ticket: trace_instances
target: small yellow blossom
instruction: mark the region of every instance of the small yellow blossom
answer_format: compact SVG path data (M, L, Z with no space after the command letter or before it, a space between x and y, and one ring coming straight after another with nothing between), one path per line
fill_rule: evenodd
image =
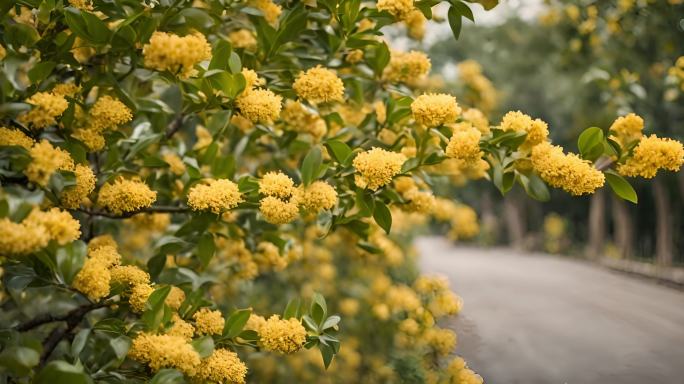
M246 365L239 358L235 352L225 349L220 348L215 350L208 358L203 359L197 370L196 377L214 383L244 384L246 376L248 370Z
M95 258L87 258L82 268L75 277L72 283L73 287L87 296L94 301L98 301L109 294L110 290L110 286L111 274L106 264Z
M226 179L212 179L206 184L197 184L190 189L188 195L188 204L194 211L210 211L215 214L219 214L225 211L236 207L243 199L237 185L231 181Z
M242 116L255 123L270 123L279 117L282 107L282 97L273 93L272 91L265 89L255 89L239 96L236 100L236 105Z
M69 212L60 210L59 208L52 208L47 211L42 211L36 208L26 218L22 223L28 226L39 225L45 227L51 239L56 241L60 245L65 245L76 240L80 237L80 222L72 217Z
M62 96L47 92L38 92L26 100L27 103L34 106L31 111L25 113L19 116L18 120L24 124L32 127L36 129L41 129L51 125L55 125L57 117L61 116L64 111L68 108L68 101Z
M133 341L127 356L136 361L148 365L155 372L163 368L175 368L189 376L194 376L201 363L200 356L191 345L182 336L164 335L156 335L144 333L140 333Z
M286 125L284 129L302 133L307 133L316 139L319 139L325 135L327 131L327 127L325 121L318 115L305 108L300 102L292 100L286 100L284 108L280 116Z
M446 155L450 157L460 159L469 162L473 162L477 161L482 157L483 153L480 149L479 145L481 134L479 130L471 126L469 128L458 130L454 132L446 148Z
M353 49L349 51L345 57L345 61L351 64L355 64L358 63L363 60L364 54L363 50L359 49Z
M611 136L611 138L618 142L623 147L629 146L629 144L642 138L642 133L644 126L644 119L634 113L630 113L625 116L618 117L612 124L609 130L615 136Z
M387 151L383 149L374 147L370 150L358 154L353 161L353 165L357 172L355 179L356 185L360 187L375 190L391 182L392 178L401 172L401 168L406 159L404 155L399 153Z
M76 181L76 185L66 188L62 193L60 197L61 202L64 207L70 209L75 209L88 200L88 196L95 188L96 178L90 167L86 165L79 164L76 165L74 170Z
M164 332L168 335L183 337L186 341L191 341L194 334L195 330L194 326L188 322L184 321L176 312L172 316L172 326Z
M264 17L268 23L275 26L282 11L282 6L278 5L271 0L253 0L253 4L257 9L261 10L264 15Z
M119 177L115 181L107 183L100 189L98 196L97 203L111 212L115 214L120 215L125 212L134 212L144 208L150 207L156 199L157 193L149 188L144 182L137 180L130 180Z
M86 147L89 152L95 152L99 151L103 149L105 145L105 138L101 132L92 128L88 127L75 130L72 135L75 138L81 141Z
M120 264L121 260L121 255L119 254L115 245L101 245L97 247L89 249L88 253L88 257L92 259L96 260L106 266L107 268L111 268Z
M88 246L88 251L91 252L99 248L106 246L110 246L116 250L117 246L116 242L113 237L109 234L105 234L94 237L89 241Z
M306 340L306 330L297 318L290 318L286 320L282 319L277 315L272 315L261 327L259 331L260 343L267 350L287 354L296 352L302 348Z
M344 97L344 85L341 79L331 70L319 65L298 75L293 85L294 90L298 96L315 104L323 102L343 101Z
M445 124L454 122L461 112L461 109L453 96L446 94L423 94L414 100L411 105L411 109L414 118L417 123L429 127L434 127Z
M333 187L327 183L322 181L316 181L304 189L301 195L300 204L304 210L311 212L316 213L322 210L328 210L335 206L338 200L337 193Z
M147 284L138 284L133 287L129 299L129 304L132 310L137 313L142 313L145 309L146 304L149 297L154 291L154 288Z
M544 142L532 148L532 156L531 158L533 167L539 174L541 178L554 188L561 188L573 195L592 194L597 188L604 186L605 178L603 173L598 170L588 161L582 159L574 154L564 154L562 148L558 146L554 146L547 142Z
M175 286L171 286L171 290L165 300L165 304L169 306L172 310L178 310L186 298L186 294L182 289Z
M239 29L234 31L233 31L228 34L228 39L234 48L239 49L245 49L249 51L254 51L257 47L257 41L252 31L245 29Z
M162 158L169 166L170 171L175 175L180 176L184 174L186 170L186 167L181 158L177 154L169 152L164 154Z
M384 71L383 75L385 79L391 82L401 82L411 84L415 83L426 76L429 72L431 68L431 61L425 53L418 51L411 51L407 52L397 51L391 51L390 61Z
M681 142L667 138L659 138L655 135L651 135L647 137L642 137L633 151L632 157L629 157L626 162L618 167L618 172L623 175L631 177L636 177L651 178L655 177L659 169L664 169L676 172L679 170L684 162L684 148Z
M500 126L503 131L527 132L527 136L525 140L524 146L530 148L547 140L549 132L547 124L539 119L533 119L529 116L519 111L509 111L503 118Z
M426 29L426 25L427 19L421 11L416 8L414 8L406 17L404 21L408 30L408 35L412 38L416 40L422 40L424 37Z
M0 127L0 146L21 146L29 151L34 144L34 140L19 130L15 129L11 129L4 127Z
M47 246L50 240L50 236L47 232L46 228L41 225L33 225L29 226L22 223L14 223L8 218L0 218L0 233L3 233L0 237L0 255L4 256L11 255L20 255L34 252Z
M127 265L123 266L114 266L111 270L111 284L119 284L129 288L140 284L144 284L146 285L150 283L150 277L148 273L138 267L131 265Z
M170 33L155 31L147 44L143 47L144 63L146 67L160 71L168 71L181 77L186 78L192 76L196 71L193 67L202 61L207 60L211 58L211 47L203 34L197 32L183 37Z
M386 11L392 15L397 19L402 20L409 16L411 12L415 9L414 7L413 0L378 0L376 6L379 11Z
M24 171L29 180L41 186L46 186L53 173L59 170L65 170L69 171L74 169L74 163L69 153L62 149L53 147L47 140L43 140L35 144L29 151L32 161Z
M89 124L90 128L100 131L108 129L113 129L132 120L132 114L129 108L119 100L107 95L99 97L89 112Z
M264 195L268 196L272 196L284 199L291 197L296 191L293 180L288 176L281 172L267 172L259 182L259 192Z
M213 334L218 335L222 334L225 325L225 321L220 311L216 310L211 310L205 307L203 307L193 315L196 331L200 335L209 335Z
M288 201L287 202L278 198L272 196L268 196L260 200L259 209L265 220L270 223L278 225L281 224L286 224L296 220L299 215L299 209L296 202Z

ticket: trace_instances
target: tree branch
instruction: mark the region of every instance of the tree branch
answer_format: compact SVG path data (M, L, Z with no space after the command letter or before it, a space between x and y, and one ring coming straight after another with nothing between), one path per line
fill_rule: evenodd
M183 115L182 114L178 114L169 124L166 131L164 138L167 140L171 138L182 126Z
M138 214L145 213L184 213L189 212L189 208L184 206L152 206L154 207L145 208L138 211L130 212L123 213L119 215L105 211L79 208L75 210L91 216L99 216L111 218L116 219L120 219L129 218Z
M72 310L63 315L57 316L50 314L46 314L40 315L16 326L15 330L22 332L28 331L35 328L48 323L66 321L68 322L74 319L78 319L80 321L84 315L93 310L105 307L109 305L109 303L94 303L83 305Z

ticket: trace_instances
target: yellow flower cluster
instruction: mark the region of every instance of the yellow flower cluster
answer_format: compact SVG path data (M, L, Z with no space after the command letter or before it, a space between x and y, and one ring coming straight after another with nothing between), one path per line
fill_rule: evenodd
M168 71L184 78L194 75L195 71L194 66L202 61L207 60L211 58L211 47L203 34L197 32L191 35L187 35L182 37L171 33L155 31L151 37L149 43L143 47L144 63L145 67L161 71Z
M669 75L676 79L679 84L681 90L684 92L684 55L677 58L674 66L670 67L668 71Z
M0 238L0 254L5 255L19 255L34 252L48 245L49 241L53 240L60 245L65 245L80 238L80 223L76 220L66 211L62 211L58 208L52 208L47 211L42 211L36 208L20 223L14 223L8 218L4 218L0 219L0 227L2 235Z
M113 129L120 125L127 123L132 120L132 115L131 111L127 106L117 99L107 95L99 97L95 103L91 108L89 112L89 123L91 128L100 131L109 129Z
M397 51L391 51L390 61L384 71L383 77L390 82L400 82L412 84L425 77L429 72L431 68L431 61L425 53L418 51L411 51L407 52Z
M681 142L667 138L658 138L655 134L642 138L634 149L632 157L629 157L626 162L618 167L618 172L623 175L633 177L654 178L660 168L675 172L679 170L684 162L684 148Z
M461 112L461 108L457 104L455 97L447 94L423 94L415 99L411 105L411 111L416 122L427 127L436 127L445 124L454 122Z
M413 0L378 0L376 6L379 11L386 11L398 19L401 20L405 19L414 9Z
M203 335L212 335L210 334L218 335L222 334L225 325L225 321L220 311L216 310L211 310L205 307L204 307L194 313L193 318L195 322L195 327L198 334Z
M260 200L260 211L268 223L277 224L285 224L295 220L299 214L299 210L298 205L299 201L299 197L293 181L285 174L278 172L267 172L259 182L259 193L267 196Z
M451 353L456 346L457 340L457 336L452 330L435 327L426 330L423 335L423 341L439 355L445 356Z
M91 10L94 8L89 0L69 0L69 4L77 8L85 10Z
M0 44L0 60L3 60L6 56L6 51L5 47Z
M88 196L95 188L96 178L93 172L89 166L79 164L74 167L76 185L66 188L61 194L60 199L63 207L70 209L76 209L83 203L87 201Z
M175 336L183 337L186 341L190 341L195 333L195 329L193 325L186 321L181 318L177 313L173 313L172 317L171 319L172 323L171 327L166 330L165 334Z
M465 85L472 91L471 98L471 104L476 105L486 111L490 111L494 109L497 103L498 96L493 84L482 72L482 68L480 64L473 60L466 60L458 63L457 68L461 82Z
M300 102L292 100L287 100L281 115L282 120L285 122L285 129L301 133L307 133L317 140L325 136L327 129L325 121L318 115L305 108Z
M73 287L87 296L94 301L98 301L110 294L110 285L112 278L111 269L119 265L121 257L114 246L108 245L104 245L95 249L89 250L88 256L82 268L75 277L72 283Z
M264 123L270 123L279 117L282 106L282 97L273 93L272 91L265 89L255 89L239 96L236 100L236 105L242 116L255 123L261 122Z
M455 130L446 148L446 156L473 163L478 162L484 153L480 150L479 144L481 137L481 132L477 129L468 123L463 123L459 125L460 128Z
M63 170L70 171L74 169L74 163L69 153L59 148L55 148L47 140L43 140L35 144L29 151L31 158L31 162L24 171L25 174L30 181L44 187L48 184L49 180L53 173L59 170Z
M56 118L62 115L68 107L68 102L63 96L48 92L37 92L25 101L34 106L31 110L19 116L18 119L22 124L29 126L35 129L41 129L57 123Z
M34 140L19 130L6 128L7 127L0 127L0 146L19 146L25 148L26 150L30 150L34 143Z
M630 113L625 116L618 117L612 124L609 129L612 134L611 138L617 142L623 147L626 147L633 142L641 139L644 126L644 119L634 113Z
M529 116L519 111L509 111L503 118L500 125L501 129L505 131L526 132L527 134L525 141L522 146L529 149L547 140L549 132L547 124L543 121L539 119L533 119Z
M446 370L450 377L450 382L456 384L483 384L484 382L483 378L467 367L467 365L464 359L460 357L455 357L448 365Z
M258 266L261 272L264 272L269 270L282 271L288 266L288 260L280 255L280 251L276 245L270 242L262 241L257 246L257 251L254 255L253 259Z
M418 40L422 40L424 37L426 29L426 25L427 19L421 11L417 9L413 9L406 17L404 21L406 25L408 31L408 35L412 38Z
M129 304L134 312L139 313L144 311L149 296L154 292L155 288L148 284L142 283L144 284L138 284L133 286L129 299ZM184 291L178 287L172 286L170 291L165 300L165 304L174 310L178 310L186 297Z
M245 49L251 51L256 50L257 46L257 41L252 31L245 29L239 29L229 33L227 38L235 49Z
M483 134L487 134L490 132L489 121L488 119L482 111L476 108L468 108L462 112L462 117L465 121L470 123L476 128Z
M604 185L605 178L602 172L593 167L592 163L582 159L578 156L574 154L564 154L561 146L554 146L547 142L544 142L533 147L531 159L533 168L540 176L545 181L554 188L561 188L573 195L591 194L597 189Z
M130 265L120 266L116 265L111 270L111 284L118 284L123 286L129 288L142 284L150 284L150 275L145 271L136 266Z
M345 57L345 61L351 64L355 64L360 62L363 60L364 54L363 50L357 49L353 49L349 51Z
M130 349L128 352L128 356L139 363L146 364L155 372L163 368L175 368L189 376L194 376L197 372L197 368L201 365L201 360L199 355L192 346L183 337L170 335L157 335L145 333L140 333L133 341Z
M237 184L227 179L210 179L207 184L199 184L194 186L189 190L188 197L188 204L194 211L209 211L215 214L219 214L225 211L236 207L239 203L243 201L242 195L239 191Z
M202 360L195 377L208 382L215 383L241 384L245 383L246 374L248 370L246 365L241 361L236 353L226 349L221 348L214 350L210 356Z
M337 193L333 187L324 181L317 181L306 187L305 187L301 193L301 201L299 202L301 206L306 212L317 213L323 210L328 210L332 208L337 204L338 198Z
M279 17L282 12L282 7L276 4L271 0L253 0L253 6L262 11L267 22L272 25L276 25Z
M263 323L258 331L260 338L260 342L265 350L287 354L296 352L302 348L306 340L306 330L297 318L282 319L277 315L273 315Z
M394 184L397 191L407 203L407 204L401 206L402 209L410 212L414 212L426 214L431 214L435 206L435 197L430 191L421 191L415 181L409 175L395 179Z
M343 101L344 97L344 85L341 79L331 70L319 65L299 74L293 84L293 88L298 96L315 104L324 102Z
M127 212L134 212L144 208L150 207L156 199L157 193L153 191L142 181L125 179L119 176L115 181L107 183L101 187L98 196L97 203L111 212L118 215Z
M407 158L402 154L375 147L369 150L360 153L353 159L353 166L357 173L355 176L355 184L361 188L367 188L375 191L379 188L390 183L393 177L400 173L403 164Z
M172 152L163 154L162 158L169 166L170 171L177 176L180 176L184 174L186 170L186 167L182 159L176 154Z

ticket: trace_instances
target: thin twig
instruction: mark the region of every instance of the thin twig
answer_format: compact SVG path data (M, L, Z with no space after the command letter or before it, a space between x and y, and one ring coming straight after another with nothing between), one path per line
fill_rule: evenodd
M28 331L35 328L48 323L65 321L69 322L70 319L81 318L87 313L93 310L105 307L109 305L109 303L93 303L80 306L70 311L63 315L57 316L50 314L45 314L37 316L15 327L15 330L22 332Z
M144 208L138 211L131 212L127 212L120 214L115 214L110 212L98 210L94 210L81 208L76 209L76 211L84 213L91 216L99 216L116 219L120 219L129 218L138 214L145 213L185 213L189 211L189 207L179 206L152 206L154 207Z
M165 135L165 140L169 140L182 126L183 115L179 114L170 122L167 128Z

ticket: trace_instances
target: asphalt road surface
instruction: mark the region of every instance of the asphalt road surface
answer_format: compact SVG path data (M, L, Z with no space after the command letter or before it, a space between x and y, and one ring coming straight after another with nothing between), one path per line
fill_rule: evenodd
M465 358L471 368L482 375L488 384L603 384L684 384L684 292L659 285L653 282L611 271L586 262L540 254L527 254L499 248L489 249L453 246L443 238L420 238L418 242L424 272L444 274L450 279L452 289L464 299L464 309L456 319L449 323L458 333L457 353Z

